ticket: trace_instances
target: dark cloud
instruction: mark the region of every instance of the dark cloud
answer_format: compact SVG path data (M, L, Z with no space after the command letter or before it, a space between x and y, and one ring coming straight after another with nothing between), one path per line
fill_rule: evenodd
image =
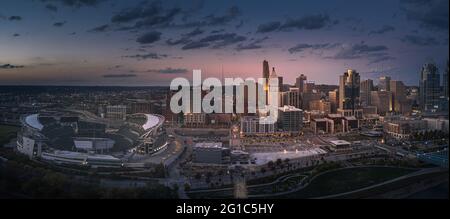
M236 18L241 15L241 11L240 10L237 6L232 6L234 7L229 8L225 14L221 16L217 16L213 14L209 15L210 16L205 17L206 23L207 25L212 26L221 25L225 25L232 21Z
M395 31L395 27L388 25L384 25L384 26L377 30L372 30L374 31L369 32L369 35L378 34L383 34L388 32Z
M17 33L16 33L12 35L14 36L12 37L19 37L21 35Z
M191 42L187 44L182 47L183 50L200 49L199 48L209 47L210 45L209 43L201 42Z
M56 22L52 25L56 27L61 27L65 25L66 23L66 21L62 22Z
M327 43L323 43L325 44L299 44L293 47L288 50L291 54L295 53L299 53L304 52L304 51L309 49L314 50L328 49L332 49L342 45L337 43L333 44Z
M8 19L8 20L13 21L21 21L22 19L22 17L20 16L10 16Z
M381 56L385 56L388 55L384 52L389 51L387 47L383 45L379 45L373 46L365 44L365 42L360 42L362 43L359 43L348 46L343 45L340 49L334 56L327 57L325 58L338 59L349 59L370 58L380 58Z
M103 25L102 25L89 30L88 31L88 32L97 33L104 32L108 30L109 30L110 26L107 24Z
M151 31L151 32L146 33L137 38L136 42L140 43L141 44L150 44L159 41L161 38L162 33L160 32L155 31Z
M388 55L386 54L378 54L377 56L379 57L374 57L374 59L373 59L368 63L371 64L376 64L382 62L394 60L397 58Z
M258 39L254 39L249 42L251 43L245 44L239 44L236 49L238 51L247 50L251 50L260 49L264 47L260 44L264 41L268 39L268 37L263 37L265 38Z
M111 22L117 24L127 24L134 21L134 25L129 26L119 29L125 30L141 28L150 27L164 27L169 25L174 19L177 15L181 14L181 9L176 7L175 8L167 9L163 8L161 1L156 1L150 2L142 2L136 6L132 8L128 8L121 11L115 15L111 18Z
M171 67L163 69L157 69L149 70L147 71L153 73L166 74L184 74L189 72L189 70L188 69L180 68L169 68Z
M225 29L220 29L216 30L213 30L209 33L214 34L220 33L225 31Z
M228 33L224 34L218 34L210 35L199 40L201 41L198 42L205 43L213 43L215 44L211 47L214 48L221 48L240 42L245 41L247 38L243 36L240 36L234 33Z
M237 19L242 14L240 10L237 6L232 6L222 15L211 14L207 16L205 16L200 20L188 22L184 22L179 24L175 24L171 26L173 27L184 28L195 27L216 26L223 26L229 24Z
M281 23L279 22L270 22L268 23L262 24L258 26L257 31L257 33L263 33L272 32L278 30L281 25Z
M15 69L24 68L24 67L23 65L19 65L5 64L0 64L0 69Z
M54 5L52 4L48 4L44 7L47 9L53 12L57 12L58 8Z
M418 46L436 46L441 44L434 38L432 37L423 37L415 35L405 35L401 40L402 42Z
M297 19L289 19L279 28L282 30L286 30L293 29L291 28L302 30L300 29L311 30L321 29L329 25L334 24L328 15L324 15L320 14L319 15L315 15L305 16L301 18Z
M124 56L122 57L129 58L134 58L139 60L156 59L161 59L166 58L169 56L165 54L149 53L147 54L140 54Z
M402 6L402 10L405 12L408 19L417 22L421 25L429 29L441 31L448 31L449 23L449 0L401 0Z
M57 3L61 4L65 6L77 8L88 6L88 7L97 6L99 3L107 1L108 0L41 0L41 2L48 3L50 2Z
M185 37L177 40L174 40L170 39L166 40L166 44L172 46L183 44L183 45L186 44L190 43L192 41L188 38Z
M277 31L288 31L293 29L304 30L315 30L324 28L331 25L335 25L339 23L337 20L332 21L328 15L324 14L319 14L317 15L310 15L306 16L296 19L289 18L283 23L276 21L263 24L259 25L257 29L257 33L265 33Z
M137 75L135 74L106 74L101 76L104 78L130 78L137 77Z
M196 28L196 29L188 33L184 34L184 36L189 37L193 37L204 33L204 31L199 29L200 28Z

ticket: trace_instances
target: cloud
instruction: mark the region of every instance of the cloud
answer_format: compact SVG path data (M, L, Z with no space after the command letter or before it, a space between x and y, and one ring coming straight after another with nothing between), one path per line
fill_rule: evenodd
M188 22L184 22L177 24L171 25L171 27L184 28L196 27L217 26L223 26L229 24L234 21L242 15L242 13L238 7L236 6L232 6L226 10L224 14L220 15L214 14L212 14L205 16L199 20ZM243 25L243 22L241 22L236 25L237 29L238 27Z
M12 35L14 36L12 37L19 37L21 35L17 33L16 33Z
M104 24L106 25L103 25L93 28L89 30L88 31L88 32L95 33L105 32L105 31L109 30L110 26L108 24Z
M257 29L257 33L263 33L272 32L278 30L280 28L281 24L280 22L274 21L276 22L271 22L259 25Z
M204 32L205 31L198 29L200 28L196 28L196 29L188 33L184 34L184 36L188 37L192 37L203 34Z
M60 27L64 26L67 22L65 21L63 22L56 22L52 25L55 27Z
M163 74L184 74L189 72L189 70L188 69L180 68L169 68L171 67L163 69L158 69L148 70L147 72Z
M169 56L165 54L149 53L147 54L140 54L124 56L122 57L127 58L134 58L139 60L156 59L161 59L166 58Z
M237 6L233 6L227 10L225 14L221 16L217 16L213 14L210 15L205 17L206 23L207 25L212 26L220 25L224 25L232 21L236 18L241 15L241 11L240 10Z
M88 7L97 6L98 4L108 0L41 0L41 2L48 3L48 2L52 2L61 4L65 6L77 8L84 7Z
M130 78L137 77L137 75L135 74L106 74L101 76L104 78Z
M52 4L48 4L44 7L47 9L53 12L57 12L58 8L54 5Z
M407 43L412 45L421 46L436 46L441 44L434 38L432 37L423 37L415 35L405 35L401 40L402 42Z
M247 38L244 36L237 35L236 33L225 33L221 34L215 34L209 35L200 39L201 40L193 41L187 40L182 48L183 50L200 49L198 48L210 47L211 45L211 48L216 49L222 48L241 42L245 41ZM178 42L171 42L172 44Z
M325 44L299 44L293 47L288 50L291 54L295 53L299 53L304 52L304 51L309 49L314 50L328 49L332 49L337 47L341 45L342 44L337 43L333 44L327 43L323 43Z
M369 32L369 35L382 34L393 31L395 31L395 27L388 25L384 25L384 26L377 30L372 30L374 31Z
M162 33L160 32L155 31L151 31L151 32L146 33L137 38L136 42L140 43L141 44L150 44L159 41L161 38Z
M431 30L444 31L448 32L449 22L449 0L401 0L402 10L406 15L409 20L418 22L422 26Z
M197 49L207 47L211 46L210 45L209 43L201 42L191 42L187 44L182 47L182 50L186 50Z
M236 49L238 51L247 50L251 50L260 49L264 47L260 44L264 41L268 39L268 37L263 37L265 38L255 39L251 40L251 42L247 44L239 44Z
M125 9L116 14L111 17L111 22L117 24L127 24L131 22L135 23L129 26L119 29L120 30L125 30L141 28L150 27L164 27L169 25L174 19L177 15L181 14L181 9L176 7L168 9L164 9L161 1L156 1L150 2L142 2L134 7Z
M339 23L338 20L332 21L328 15L324 14L318 14L316 15L309 15L305 16L295 19L289 18L283 23L276 21L263 24L259 25L257 29L257 33L265 33L277 31L289 31L293 29L304 30L316 30L324 28L331 25L335 25Z
M240 42L245 41L247 38L243 36L240 36L234 33L226 33L224 34L216 34L210 35L199 40L201 41L198 42L207 43L216 43L211 47L216 48L221 48Z
M8 20L13 21L21 21L22 19L22 17L20 16L10 16L8 19Z
M293 28L299 29L312 30L321 29L332 23L330 18L328 15L324 15L318 14L320 15L313 15L307 16L297 19L288 19L280 28L283 30L285 30Z
M389 50L387 46L381 45L376 45L374 46L368 45L364 42L360 42L360 43L349 45L341 45L338 52L335 55L326 57L324 58L340 60L366 58L371 60L375 59L379 59L380 57L384 57L388 56L387 51Z
M20 65L4 64L0 64L0 69L18 69L23 68L26 66Z

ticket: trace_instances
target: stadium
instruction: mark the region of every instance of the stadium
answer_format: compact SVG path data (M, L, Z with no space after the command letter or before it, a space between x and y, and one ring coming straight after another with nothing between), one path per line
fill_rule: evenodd
M134 114L128 115L124 121L119 121L97 117L87 116L83 113L71 111L48 111L37 114L32 114L21 117L22 127L18 134L17 143L17 151L27 156L31 159L34 159L59 165L72 165L89 167L94 168L102 167L107 168L118 168L126 166L130 158L137 154L150 157L159 151L164 149L168 145L165 131L163 125L165 120L163 116L154 114Z

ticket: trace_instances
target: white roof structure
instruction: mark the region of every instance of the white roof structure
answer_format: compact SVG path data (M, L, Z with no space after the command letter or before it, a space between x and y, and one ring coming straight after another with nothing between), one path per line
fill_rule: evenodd
M155 115L149 114L145 114L146 118L147 116L147 120L146 123L141 127L145 130L151 129L152 128L156 126L162 122L161 119L162 121L161 117L159 117Z
M333 140L335 141L330 141L330 143L336 146L346 146L351 145L351 143L347 141L343 140Z
M222 143L220 142L199 142L201 143L196 143L194 146L194 148L223 148Z
M39 114L33 114L31 115L30 115L25 118L25 122L27 125L40 131L42 130L44 126L39 122L38 118Z
M314 156L325 154L328 153L324 150L319 148L315 148L315 149L302 150L296 151L277 152L267 153L255 153L251 154L251 158L256 159L256 164L259 165L267 164L270 161L276 161L277 159L281 159L283 160L287 158L290 159L297 159Z

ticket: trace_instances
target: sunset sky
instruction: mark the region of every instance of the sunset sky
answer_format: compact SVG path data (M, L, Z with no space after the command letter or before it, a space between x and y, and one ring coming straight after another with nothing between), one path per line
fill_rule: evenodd
M319 84L337 84L338 76L349 68L356 69L365 78L376 78L385 74L396 80L402 80L409 85L418 85L420 67L427 62L437 63L441 74L449 55L449 0L310 0L191 0L156 1L72 0L1 0L0 5L0 85L118 85L127 86L168 85L174 77L190 77L193 69L201 69L205 76L221 77L222 68L226 77L259 77L262 73L262 60L267 59L271 67L276 67L278 74L284 77L285 83L293 84L299 74L307 75L308 79Z

